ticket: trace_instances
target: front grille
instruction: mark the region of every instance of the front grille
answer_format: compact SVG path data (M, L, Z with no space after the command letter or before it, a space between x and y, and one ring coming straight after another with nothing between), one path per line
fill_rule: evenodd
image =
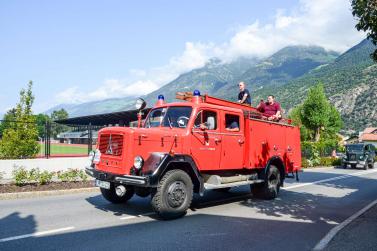
M119 156L122 154L123 146L123 135L115 134L100 134L99 149L101 153L102 154L111 155L115 156Z
M356 160L356 154L350 154L349 156L349 160L352 161Z

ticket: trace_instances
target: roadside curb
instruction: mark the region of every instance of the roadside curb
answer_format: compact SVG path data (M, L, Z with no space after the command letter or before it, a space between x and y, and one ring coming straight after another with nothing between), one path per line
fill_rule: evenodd
M330 242L337 234L339 232L353 221L365 213L374 206L377 205L377 200L375 200L369 204L338 225L331 229L316 245L313 249L313 251L316 251L323 250L327 247Z
M40 191L25 192L13 193L6 193L0 194L0 200L9 200L14 199L31 198L40 197L57 195L74 194L83 193L96 192L100 191L98 187L91 187L87 188L69 189L62 190L58 190Z

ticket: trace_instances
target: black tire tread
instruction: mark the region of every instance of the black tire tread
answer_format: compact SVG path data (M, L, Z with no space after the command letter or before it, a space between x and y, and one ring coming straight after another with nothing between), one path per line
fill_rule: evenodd
M280 178L276 192L269 189L267 181L263 182L265 183L260 183L252 185L251 186L251 190L254 196L255 196L258 198L269 200L275 199L278 195L280 188ZM268 172L275 171L277 171L279 174L279 179L280 177L280 172L276 166L272 165L270 165ZM268 178L269 177L266 177L266 181Z
M157 187L152 193L152 197L151 204L153 209L158 215L164 219L174 219L183 216L186 212L186 211L191 204L193 195L193 185L190 176L185 172L179 169L172 169L174 170L167 171L161 179ZM187 205L184 211L180 212L171 212L166 208L165 208L162 196L163 196L163 187L167 181L171 177L179 174L184 176L190 180L191 184L191 190L189 191L191 196L188 197L188 200L186 204Z

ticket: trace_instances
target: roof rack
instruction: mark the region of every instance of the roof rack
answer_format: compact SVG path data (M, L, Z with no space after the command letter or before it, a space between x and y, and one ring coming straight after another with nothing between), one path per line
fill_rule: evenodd
M205 94L204 96L200 96L202 100L202 102L215 105L230 107L235 108L242 109L245 117L251 119L255 119L266 120L264 114L260 112L254 107L250 105L237 103L238 102L234 102L218 98ZM190 102L192 102L193 94L192 92L177 92L176 95L176 99L183 100ZM278 121L274 121L275 123L290 124L292 123L291 119L283 118L282 118Z

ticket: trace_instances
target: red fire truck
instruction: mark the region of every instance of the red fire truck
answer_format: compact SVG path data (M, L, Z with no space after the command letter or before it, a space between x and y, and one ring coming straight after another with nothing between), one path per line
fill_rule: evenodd
M205 95L201 96L198 90L193 93L177 93L177 98L187 102L164 103L164 97L160 95L156 104L149 112L145 120L141 122L141 113L146 104L142 99L138 99L139 119L138 127L109 127L99 130L97 148L90 156L92 162L91 166L86 168L86 173L94 177L103 196L112 203L120 203L128 201L134 194L143 197L151 196L151 204L156 213L164 219L176 218L185 214L191 203L194 192L203 195L205 191L214 189L226 191L235 186L249 185L253 194L270 200L277 196L285 178L290 174L297 173L301 166L300 132L298 127L292 125L289 120L283 119L277 122L266 120L256 108Z

